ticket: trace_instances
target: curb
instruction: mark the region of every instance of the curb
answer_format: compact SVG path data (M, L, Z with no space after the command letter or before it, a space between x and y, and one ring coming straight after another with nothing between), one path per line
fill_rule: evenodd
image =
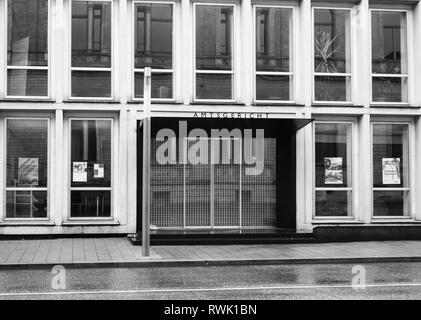
M321 258L277 259L235 260L181 260L177 261L173 260L129 261L131 262L112 262L108 261L100 262L85 262L81 263L77 262L46 263L28 264L23 263L9 264L0 264L0 270L45 269L49 269L56 265L61 265L65 267L74 269L83 268L140 268L163 267L194 267L217 266L241 266L264 265L281 265L304 264L339 264L372 263L385 263L408 262L421 262L421 256L406 256L398 257L376 257L334 258Z

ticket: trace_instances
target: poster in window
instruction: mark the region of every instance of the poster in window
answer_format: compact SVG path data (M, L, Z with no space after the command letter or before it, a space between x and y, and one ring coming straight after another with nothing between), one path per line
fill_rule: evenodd
M99 179L104 178L104 164L100 164L96 163L94 165L94 178Z
M87 162L73 162L73 182L87 182Z
M401 184L400 171L400 158L382 158L382 172L383 184L390 185L397 184Z
M342 157L326 157L324 158L325 170L325 184L343 184L343 169L342 167L343 161Z
M37 158L18 158L18 184L21 185L27 185L38 186L39 176L38 174L39 170L39 159Z

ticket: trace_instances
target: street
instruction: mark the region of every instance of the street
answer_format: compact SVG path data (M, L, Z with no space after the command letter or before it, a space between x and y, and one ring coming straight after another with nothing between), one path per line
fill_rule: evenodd
M262 266L239 266L147 268L66 268L59 273L53 274L50 269L42 269L0 270L0 299L150 299L187 299L191 300L204 299L421 299L421 263L372 263L359 266L351 264L278 265ZM360 277L359 287L352 285L356 275ZM62 287L56 288L58 275L64 277L60 279Z

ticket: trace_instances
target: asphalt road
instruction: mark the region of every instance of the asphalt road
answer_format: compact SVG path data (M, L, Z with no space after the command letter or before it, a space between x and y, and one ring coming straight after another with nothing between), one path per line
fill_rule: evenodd
M0 299L148 299L321 299L421 299L421 263L378 263L374 264L365 264L360 267L350 264L336 264L249 266L145 268L105 268L65 269L65 280L62 271L54 275L50 269L39 270L0 270ZM60 289L60 284L65 285L65 289Z

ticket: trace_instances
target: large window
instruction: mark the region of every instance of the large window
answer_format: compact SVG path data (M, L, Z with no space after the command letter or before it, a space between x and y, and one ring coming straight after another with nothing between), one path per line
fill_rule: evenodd
M144 74L144 68L149 66L152 70L151 93L151 99L173 99L173 54L172 56L173 38L173 4L157 4L137 3L135 6L135 15L134 66L135 70L134 77L134 90L135 98L143 98Z
M410 212L409 205L409 195L410 191L409 176L409 124L373 123L372 127L373 133L373 212L373 216L409 216Z
M7 3L7 29L7 96L12 97L48 97L49 94L48 89L48 0L8 0Z
M256 63L255 94L255 100L262 101L289 101L293 100L292 43L292 22L293 10L290 8L280 8L256 7L256 19L255 23L256 27L255 33L256 39Z
M112 89L112 59L111 54L112 50L111 31L112 27L111 2L89 1L72 0L72 42L71 97L94 98L110 98Z
M314 101L321 102L351 102L351 59L350 42L351 38L350 25L350 10L326 9L314 9Z
M352 123L332 123L318 122L315 125L315 194L316 201L315 206L315 217L342 217L353 216L352 195Z
M49 119L24 119L15 118L6 120L7 135L6 154L6 218L46 218L48 205L47 195L48 181L48 133Z
M102 218L111 216L111 198L112 150L112 120L79 120L73 119L71 123L71 212L70 216L73 218Z
M408 80L407 41L406 12L380 11L372 11L371 17L372 39L372 101L376 103L401 102L408 102Z
M233 68L233 52L232 48L233 38L234 5L195 5L195 15L196 21L195 28L196 32L195 39L195 98L199 100L233 100L233 79L234 75Z

